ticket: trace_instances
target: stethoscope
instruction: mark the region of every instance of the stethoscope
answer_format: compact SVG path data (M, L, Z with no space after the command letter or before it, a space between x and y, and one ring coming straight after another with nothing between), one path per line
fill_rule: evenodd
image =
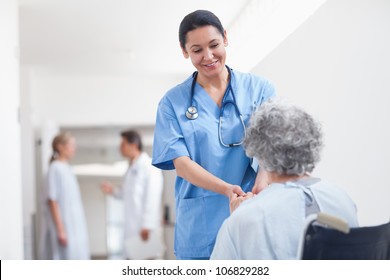
M231 83L232 78L231 69L226 66L228 71L229 79L228 85L223 99L219 117L218 134L220 143L225 147L233 147L240 146L244 140L246 135L246 131L245 126L242 115L237 105L234 92ZM234 107L236 112L240 119L241 124L243 129L243 136L240 141L228 144L223 141L222 133L223 115L225 108L226 104L232 104ZM194 98L195 86L198 73L196 70L193 74L193 78L191 86L190 97L190 105L187 109L185 115L189 120L193 120L197 119L199 115L197 107L193 104ZM233 101L229 100L225 102L225 97L230 89Z

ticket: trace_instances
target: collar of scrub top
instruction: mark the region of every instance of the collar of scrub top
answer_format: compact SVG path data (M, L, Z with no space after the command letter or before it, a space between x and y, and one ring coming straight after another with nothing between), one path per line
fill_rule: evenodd
M236 147L241 145L245 139L246 133L245 125L243 119L242 115L237 105L235 97L231 83L232 79L232 69L226 65L229 75L229 81L223 98L219 116L218 135L220 143L225 147ZM237 142L227 144L223 141L222 132L223 114L225 107L225 105L229 103L233 105L237 114L239 117L243 130L243 136L241 140ZM190 105L186 112L186 117L190 120L194 120L198 118L199 114L197 109L193 102L194 98L195 88L198 72L196 70L193 74L193 78L191 86L190 99ZM230 89L231 95L233 100L225 100L226 96Z

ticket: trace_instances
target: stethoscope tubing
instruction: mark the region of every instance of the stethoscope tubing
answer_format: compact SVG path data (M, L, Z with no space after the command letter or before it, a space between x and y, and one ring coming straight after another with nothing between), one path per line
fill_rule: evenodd
M190 97L190 105L187 110L186 113L186 117L190 120L196 120L199 114L197 108L194 104L194 99L195 87L198 73L196 70L193 74L193 78L191 86ZM231 83L232 78L232 74L231 69L227 66L226 65L227 71L228 69L230 79L229 80L224 97L223 97L221 109L220 114L220 118L222 114L224 106L224 100L227 95L226 93L230 90L232 94L234 107L239 115L239 116L243 116L242 115L237 105L234 92Z
M245 126L242 115L240 113L239 117L242 125L244 129L244 136L241 141L237 143L233 143L229 144L224 143L222 135L222 124L223 126L222 120L222 116L220 116L219 121L218 131L220 143L225 147L236 147L241 145L242 143L243 145L244 140L246 137L246 131Z
M233 89L231 84L232 76L231 69L227 66L226 66L228 70L230 79L223 98L219 118L218 134L220 142L223 146L228 147L233 147L240 146L243 142L246 136L246 131L245 126L242 115L237 105ZM222 133L222 118L224 109L226 104L231 103L233 104L238 115L239 115L240 121L243 127L244 132L244 136L241 141L237 143L227 144L223 142ZM193 78L191 86L190 97L190 105L186 111L185 116L190 120L194 120L198 118L199 114L197 109L194 103L194 98L195 86L198 72L196 70L193 74ZM230 90L232 95L233 101L223 101L226 97L229 90Z

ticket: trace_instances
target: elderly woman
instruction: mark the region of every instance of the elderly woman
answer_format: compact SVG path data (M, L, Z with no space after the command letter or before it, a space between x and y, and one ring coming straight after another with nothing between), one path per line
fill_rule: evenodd
M232 215L225 220L218 234L215 247L211 259L296 259L298 254L298 244L303 231L305 219L307 215L321 211L345 219L351 227L358 226L355 204L346 193L337 187L318 178L314 178L310 174L319 160L322 146L322 135L320 127L309 114L296 107L286 105L279 102L271 101L263 104L252 116L244 143L247 155L256 158L268 177L268 186L255 197L250 193L245 197L237 197L232 200L231 205Z

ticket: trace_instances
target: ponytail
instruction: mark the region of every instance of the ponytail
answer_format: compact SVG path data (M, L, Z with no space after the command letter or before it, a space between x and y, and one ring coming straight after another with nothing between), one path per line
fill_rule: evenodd
M67 143L72 137L70 133L66 132L61 132L55 136L52 142L52 150L53 152L51 158L50 156L49 164L56 160L57 157L59 156L58 145L63 145Z
M50 164L54 161L55 161L58 155L59 154L55 151L53 151L51 158L50 156L49 164Z

